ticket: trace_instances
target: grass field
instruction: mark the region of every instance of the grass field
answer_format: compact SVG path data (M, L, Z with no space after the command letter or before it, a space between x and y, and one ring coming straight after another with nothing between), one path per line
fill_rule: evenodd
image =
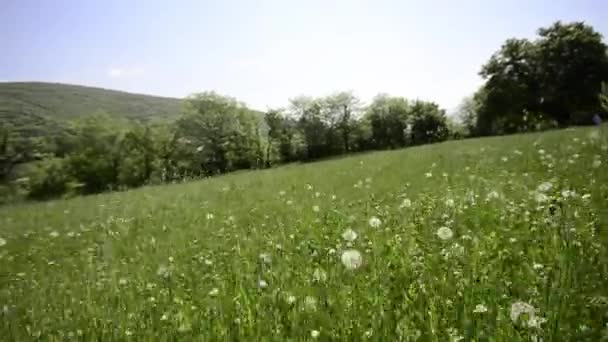
M197 182L144 188L127 192L0 208L0 336L6 341L44 340L153 341L223 340L258 341L348 340L409 341L608 341L608 172L608 126L531 134L459 141L386 152L357 155L346 158L263 171L236 173Z

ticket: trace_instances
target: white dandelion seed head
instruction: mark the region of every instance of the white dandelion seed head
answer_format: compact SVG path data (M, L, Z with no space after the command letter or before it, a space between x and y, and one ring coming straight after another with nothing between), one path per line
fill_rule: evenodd
M291 200L289 200L287 201L286 202L287 205L292 205L293 203L293 201Z
M426 178L431 178L432 177L432 173L430 172L426 172L425 175Z
M120 278L118 283L123 286L127 284L128 282L129 281L125 278Z
M218 295L219 294L219 290L218 288L214 288L210 290L208 294L209 296L214 297Z
M357 233L353 230L349 228L342 233L342 238L347 241L352 242L356 240L358 236Z
M534 263L533 265L533 269L537 270L541 270L545 267L542 264L538 263Z
M363 260L362 256L360 252L354 249L348 249L350 250L346 250L342 253L341 258L342 263L347 269L352 270L359 268L362 264Z
M372 216L369 220L368 222L371 227L374 228L379 228L382 223L380 219L378 217L374 216Z
M266 264L270 264L272 261L272 256L268 253L264 252L259 255L259 259L262 263Z
M516 323L519 321L521 315L526 315L528 320L532 319L535 315L536 309L531 305L525 302L518 301L511 305L510 317L513 322Z
M592 164L592 167L595 168L599 168L601 166L602 162L600 159L595 159Z
M286 195L286 191L282 190L279 192L279 196L285 196Z
M410 208L412 204L411 200L407 198L405 198L404 200L403 198L402 204L401 202L400 208Z
M169 278L171 275L171 268L163 264L162 264L158 267L157 271L157 275L162 278Z
M497 199L501 196L500 195L497 191L492 191L487 194L487 199L490 200Z
M535 192L534 194L534 198L536 202L541 203L543 203L549 201L549 196L546 195L546 194L539 192Z
M293 295L291 294L287 294L285 299L288 304L292 305L296 302L297 298Z
M318 205L314 205L312 208L313 212L319 212L320 210L319 206Z
M455 204L454 200L451 198L447 198L445 202L446 206L451 207L453 207Z
M508 161L508 157L502 157L501 160L503 162L507 162Z
M549 191L553 186L554 185L550 182L543 182L537 187L537 191L540 192L544 192L542 193Z
M59 237L60 234L56 231L51 231L53 232L49 233L49 236L53 238L55 238Z
M365 179L366 184L367 183L371 183L372 182L372 178L368 177L366 178Z
M320 268L316 268L313 272L313 281L316 282L325 282L327 279L327 274L324 270Z
M316 311L317 307L317 299L314 297L310 296L306 296L304 299L304 308L309 311Z
M0 237L0 247L4 246L8 243L7 242L5 239Z
M584 200L589 200L591 198L591 194L590 194L586 193L588 194L584 194L580 197Z
M212 220L214 217L215 216L211 213L207 213L206 215L206 219L208 220Z
M318 338L320 336L320 332L317 330L312 330L311 333L311 337L314 339Z
M477 304L474 310L472 311L475 313L486 313L488 310L486 306L482 304Z
M257 284L259 288L264 289L268 287L268 283L264 280L263 279L259 279Z
M445 240L451 239L453 236L454 235L452 230L450 228L443 226L444 227L440 227L437 231L436 234L440 239Z

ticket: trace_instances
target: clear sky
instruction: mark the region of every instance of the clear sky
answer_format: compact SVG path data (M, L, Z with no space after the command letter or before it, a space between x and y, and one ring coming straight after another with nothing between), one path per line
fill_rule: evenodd
M583 20L608 37L608 0L493 0L361 1L304 0L300 1L278 0L190 0L0 0L0 81L46 81L87 85L157 95L182 97L194 92L213 90L235 97L260 110L287 105L288 99L300 95L320 96L339 90L351 90L367 102L378 92L435 101L448 110L455 108L463 97L471 94L482 82L477 74L481 66L505 39L512 37L534 37L537 27L546 26L557 20Z

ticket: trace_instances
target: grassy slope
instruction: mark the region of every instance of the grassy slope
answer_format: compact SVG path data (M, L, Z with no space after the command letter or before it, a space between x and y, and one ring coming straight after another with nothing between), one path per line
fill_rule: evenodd
M533 335L549 340L599 341L603 332L608 301L608 237L605 230L607 218L608 175L605 171L608 127L602 127L453 142L262 171L238 173L193 183L143 188L126 192L44 203L0 208L0 236L7 241L0 249L0 303L5 305L0 334L11 340L27 340L39 335L47 338L82 334L84 339L123 340L130 336L135 340L240 339L307 340L316 329L321 340L338 339L406 340L419 335L418 341L449 341L451 335L480 340L493 336L495 341L526 341ZM511 303L521 300L535 306L537 315L548 320L537 328L525 327L510 320ZM348 247L363 252L364 266L349 272L340 262L340 253ZM551 182L547 203L533 193L542 182ZM455 237L442 242L435 233L440 226L451 227ZM350 226L359 236L351 246L342 239L341 233ZM383 221L379 228L370 227L367 220L374 215ZM268 253L273 260L266 264L259 259L260 253ZM577 196L564 198L564 189L575 189ZM412 199L411 208L399 208L404 198ZM487 313L473 313L476 305L485 305ZM596 169L592 166L597 159L604 163ZM290 304L286 299L292 294L296 300ZM269 285L260 289L260 278Z
M63 84L30 82L32 83L0 83L0 121L9 123L28 136L34 136L46 134L60 129L62 122L99 111L105 112L111 115L133 119L164 119L176 117L181 107L181 101L177 99L135 94L105 89Z

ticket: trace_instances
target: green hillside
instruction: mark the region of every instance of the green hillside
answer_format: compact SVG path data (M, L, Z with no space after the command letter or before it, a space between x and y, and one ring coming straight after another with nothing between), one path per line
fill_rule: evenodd
M151 341L537 341L602 341L607 336L606 317L608 310L608 219L607 126L440 143L386 152L362 154L323 162L291 165L262 171L240 172L185 184L143 187L137 190L0 208L0 335L8 341L48 340Z
M141 120L173 118L179 113L182 104L179 99L127 93L119 91L82 86L50 83L27 82L29 83L0 83L0 121L11 125L15 131L19 132L26 136L36 136L49 134L61 128L65 121L102 111L112 116Z

